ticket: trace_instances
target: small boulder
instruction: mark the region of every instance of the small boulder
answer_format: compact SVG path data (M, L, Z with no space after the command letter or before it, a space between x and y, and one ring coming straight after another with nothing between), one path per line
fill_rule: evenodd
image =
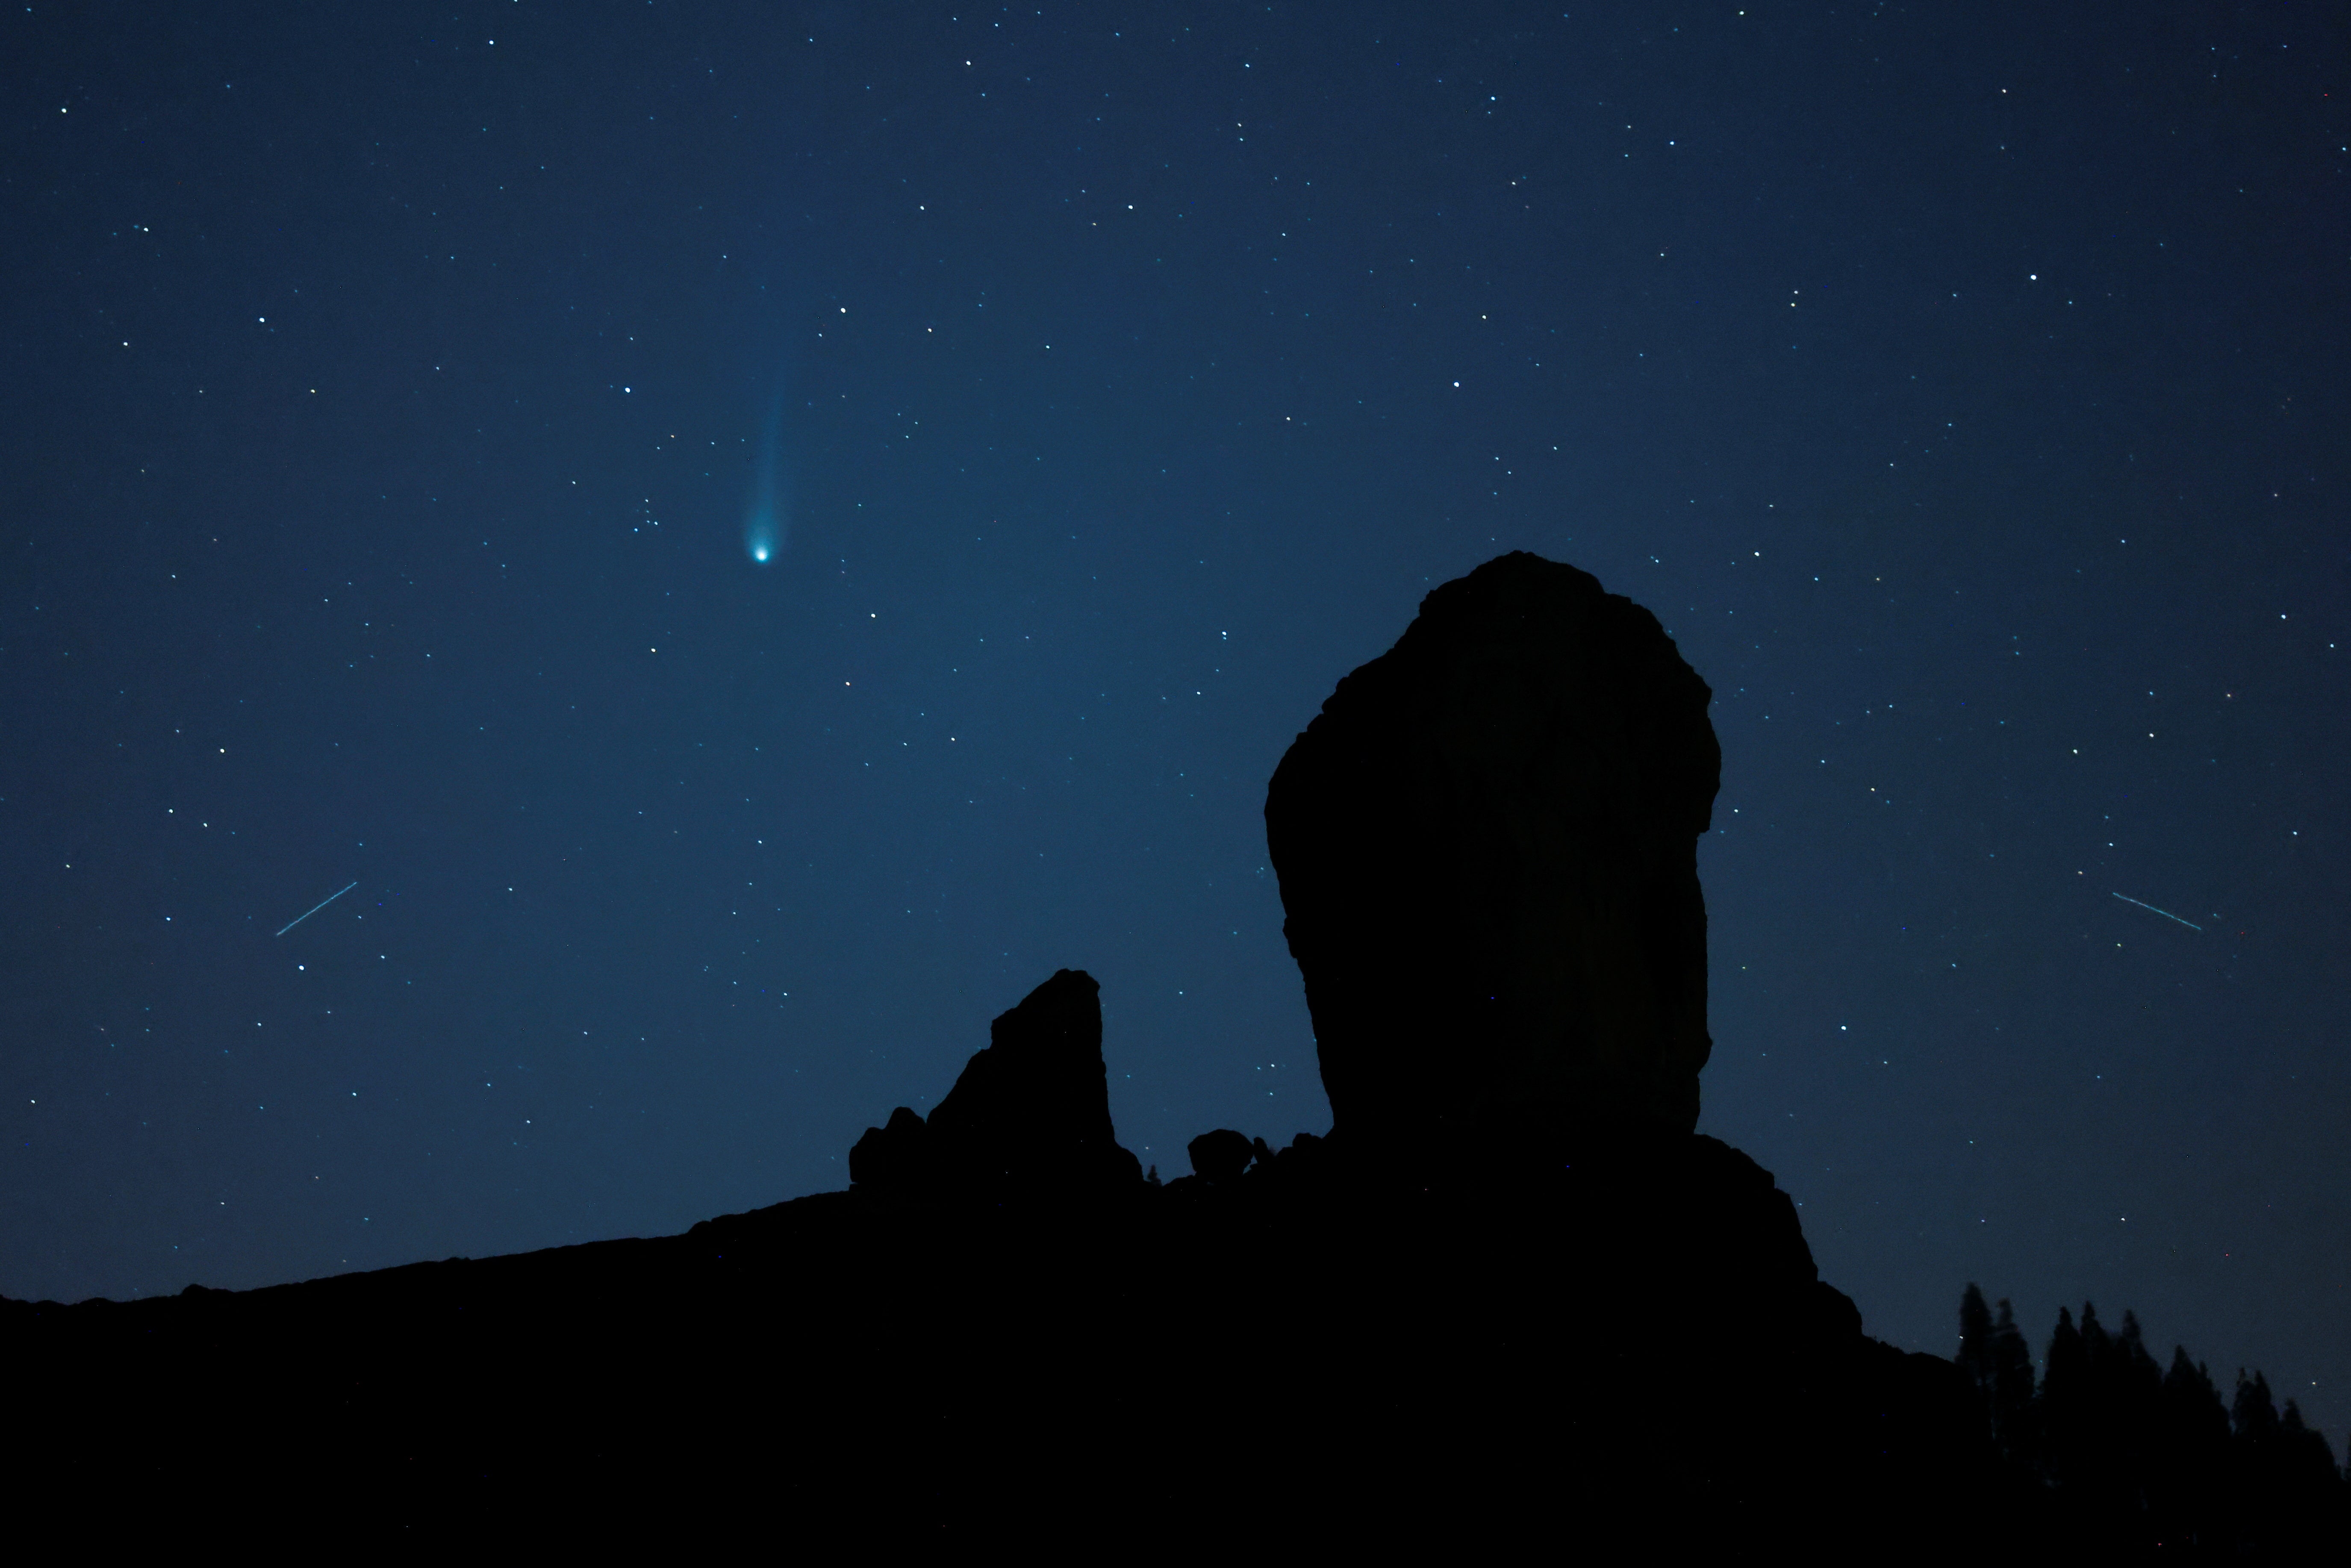
M927 1127L922 1117L909 1107L900 1106L893 1111L883 1127L869 1127L850 1152L849 1166L852 1183L875 1190L901 1191L918 1188L926 1184L929 1175Z
M1246 1135L1229 1129L1217 1129L1191 1139L1186 1147L1195 1174L1211 1186L1238 1181L1263 1145L1260 1139L1256 1146Z

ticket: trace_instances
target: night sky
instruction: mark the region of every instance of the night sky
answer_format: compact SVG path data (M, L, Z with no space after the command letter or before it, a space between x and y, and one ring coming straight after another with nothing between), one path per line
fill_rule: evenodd
M1330 1124L1262 832L1266 780L1340 675L1390 646L1427 590L1510 548L1573 562L1656 612L1715 693L1724 787L1699 857L1710 910L1713 1054L1700 1125L1772 1169L1872 1333L1948 1354L1963 1284L2011 1299L2038 1351L2062 1302L2137 1311L2153 1347L2265 1370L2341 1446L2351 1408L2345 780L2351 775L2349 40L2335 6L2016 5L775 6L770 5L28 6L2 20L0 495L0 1293L65 1300L235 1286L644 1233L845 1185L848 1145L894 1105L935 1103L996 1015L1064 965L1098 977L1121 1140L1172 1177L1190 1135L1222 1124L1279 1143Z

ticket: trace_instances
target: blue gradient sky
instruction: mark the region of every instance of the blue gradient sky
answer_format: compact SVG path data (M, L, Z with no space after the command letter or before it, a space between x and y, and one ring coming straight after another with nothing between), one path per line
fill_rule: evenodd
M500 4L320 10L39 6L3 20L8 375L0 378L1 1292L68 1299L235 1285L651 1231L840 1185L862 1128L943 1094L992 1017L1062 965L1099 977L1121 1137L1165 1173L1213 1125L1282 1139L1329 1124L1262 839L1264 781L1339 676L1392 643L1429 587L1513 547L1573 561L1656 611L1717 694L1725 787L1706 846L1716 1045L1702 1126L1754 1154L1796 1198L1823 1270L1893 1342L1948 1353L1962 1284L2013 1298L2038 1346L2061 1301L2137 1311L2155 1346L2264 1369L2340 1442L2351 1416L2344 1034L2346 623L2344 35L2314 6L2158 7L2116 29L2110 6L881 7ZM792 523L764 565L745 541L768 453Z

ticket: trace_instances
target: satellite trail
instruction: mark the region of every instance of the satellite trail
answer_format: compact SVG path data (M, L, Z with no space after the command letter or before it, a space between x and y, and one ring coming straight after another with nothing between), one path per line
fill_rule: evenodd
M356 886L358 882L354 881L324 900L278 930L275 935L280 937L289 930Z
M2150 911L2200 933L2201 926L2159 908L2116 892L2112 895L2122 901Z

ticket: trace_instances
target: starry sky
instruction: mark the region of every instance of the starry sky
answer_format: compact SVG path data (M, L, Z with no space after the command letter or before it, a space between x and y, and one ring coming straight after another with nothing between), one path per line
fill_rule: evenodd
M2032 4L783 5L500 4L23 7L0 21L0 265L9 284L0 410L0 1293L63 1299L233 1286L643 1233L845 1185L846 1148L894 1104L934 1104L997 1014L1064 965L1097 977L1121 1138L1170 1176L1208 1127L1285 1139L1330 1125L1262 833L1265 781L1339 676L1391 645L1428 589L1510 548L1572 561L1656 611L1715 693L1724 788L1699 858L1711 913L1713 1036L1701 1128L1751 1152L1795 1198L1823 1270L1891 1342L1948 1354L1964 1283L2011 1299L2038 1347L2061 1301L2137 1311L2155 1347L2264 1369L2341 1445L2351 1411L2345 784L2351 694L2346 31L2323 5Z

